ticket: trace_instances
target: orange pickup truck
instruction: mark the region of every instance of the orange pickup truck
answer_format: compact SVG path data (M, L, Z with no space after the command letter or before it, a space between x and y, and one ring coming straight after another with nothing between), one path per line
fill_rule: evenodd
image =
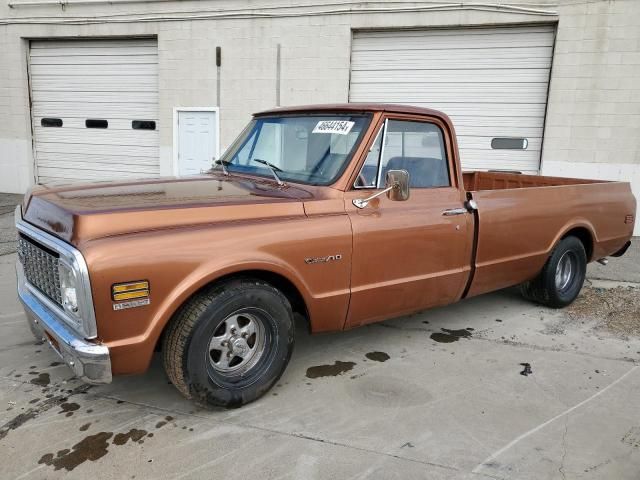
M193 177L33 188L15 212L18 232L18 291L35 336L47 340L80 379L92 383L109 383L113 375L140 374L148 368L154 351L161 350L168 377L181 393L204 406L239 406L260 397L277 381L288 363L294 344L294 312L305 317L312 332L341 331L519 284L526 298L557 309L573 302L582 287L587 262L624 254L630 243L637 204L627 183L461 170L454 128L446 114L405 105L345 104L275 109L257 114L210 172Z

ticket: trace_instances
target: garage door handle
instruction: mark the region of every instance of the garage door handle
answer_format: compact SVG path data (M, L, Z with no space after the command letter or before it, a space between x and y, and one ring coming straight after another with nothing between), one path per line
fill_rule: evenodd
M454 208L456 209L452 209L444 210L442 213L443 216L450 216L459 215L467 213L467 210L464 208Z

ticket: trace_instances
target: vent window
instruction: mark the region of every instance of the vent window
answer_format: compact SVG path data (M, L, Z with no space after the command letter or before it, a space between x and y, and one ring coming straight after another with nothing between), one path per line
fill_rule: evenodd
M86 128L89 128L104 129L108 128L108 121L104 119L86 119L85 124Z
M500 149L521 150L525 150L528 145L528 140L525 138L492 138L491 145L492 149Z
M42 118L41 121L41 126L44 127L62 127L63 123L62 119L58 118Z
M132 123L132 129L141 130L155 130L156 128L156 123L155 121L145 120L133 120Z

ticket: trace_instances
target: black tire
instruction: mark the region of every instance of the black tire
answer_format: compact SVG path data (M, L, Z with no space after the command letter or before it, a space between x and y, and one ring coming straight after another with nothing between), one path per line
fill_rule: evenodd
M553 250L539 275L533 280L523 283L520 287L522 295L528 299L552 308L562 308L572 303L578 295L584 283L586 272L587 259L584 246L578 238L573 236L569 236L562 239ZM571 263L567 274L567 262ZM558 273L559 280L555 279ZM558 266L562 262L563 267Z
M255 400L268 391L277 381L284 371L292 354L294 343L294 322L290 303L282 293L266 282L248 278L239 278L213 286L198 293L183 305L172 320L165 335L163 345L163 359L166 372L170 380L183 395L204 407L236 408ZM248 335L252 328L255 333Z

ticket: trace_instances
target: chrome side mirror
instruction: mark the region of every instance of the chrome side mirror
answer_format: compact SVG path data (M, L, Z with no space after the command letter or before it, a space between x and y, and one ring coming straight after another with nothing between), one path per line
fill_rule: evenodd
M366 207L371 200L386 193L388 198L393 201L404 201L408 199L410 194L409 183L409 173L405 170L389 170L386 175L386 184L385 189L364 199L354 199L352 202L355 207L362 209Z
M389 170L386 174L386 187L393 187L392 189L387 191L387 196L390 200L397 201L405 201L409 199L410 193L410 189L409 185L410 181L410 177L408 171L404 170Z

